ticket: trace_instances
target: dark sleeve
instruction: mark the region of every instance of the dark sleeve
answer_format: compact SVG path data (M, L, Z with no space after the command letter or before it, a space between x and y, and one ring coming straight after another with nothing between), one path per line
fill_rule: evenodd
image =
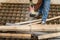
M37 4L35 4L34 9L36 12L38 10L42 3L42 0L38 0Z

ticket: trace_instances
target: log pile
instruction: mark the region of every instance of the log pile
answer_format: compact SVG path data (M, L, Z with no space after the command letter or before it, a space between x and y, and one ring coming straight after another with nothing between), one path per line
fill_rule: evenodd
M28 21L28 19L29 19L27 15L28 15L29 11L28 13L29 4L25 3L1 3L0 6L0 24L2 22L7 23L14 23L21 22ZM60 10L60 5L58 4L51 4L51 6L49 14L48 19L51 18L55 17L60 16L60 12L59 8ZM48 21L47 24L60 24L60 20L59 22L60 18L50 21ZM40 17L41 19L41 16ZM2 23L2 24L3 24L4 23Z
M18 38L25 38L30 39L31 37L34 33L32 32L56 32L54 33L42 35L40 35L39 34L38 39L43 39L55 37L60 36L60 24L59 26L60 22L60 5L56 5L54 4L52 5L51 6L51 7L47 21L47 24L45 25L38 24L34 23L26 25L22 25L16 26L12 25L14 26L0 26L0 31L5 32L9 31L18 32L16 33L11 33L13 34L9 33L0 33L0 37L7 38L7 37ZM29 19L27 15L28 15L28 12L29 4L26 4L22 3L24 4L20 3L1 3L0 8L0 22L1 24L5 23L3 24L8 23L17 23L27 21ZM27 32L31 32L28 34L26 34ZM20 33L23 32L24 34ZM39 18L39 20L38 23L40 20ZM44 37L47 36L49 37ZM41 19L41 16L40 17ZM48 24L50 25L47 25ZM54 25L53 26L53 24L54 24ZM53 36L50 36L51 35Z

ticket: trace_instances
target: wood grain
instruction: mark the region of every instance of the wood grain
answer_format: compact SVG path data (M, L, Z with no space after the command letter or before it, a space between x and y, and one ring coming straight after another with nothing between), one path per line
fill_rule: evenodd
M31 38L31 34L21 34L9 33L0 33L0 37L7 38L22 38L27 39L25 38L30 39Z

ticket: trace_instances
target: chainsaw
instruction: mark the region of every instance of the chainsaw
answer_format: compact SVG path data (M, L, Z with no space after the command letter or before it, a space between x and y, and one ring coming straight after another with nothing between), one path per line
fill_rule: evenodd
M34 11L34 5L32 1L33 0L30 0L29 6L30 4L29 9L30 17L34 17L38 14Z

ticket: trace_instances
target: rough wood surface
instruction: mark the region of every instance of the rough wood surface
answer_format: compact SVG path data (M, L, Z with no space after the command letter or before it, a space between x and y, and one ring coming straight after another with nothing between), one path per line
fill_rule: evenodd
M60 32L56 32L58 33L53 33L42 35L38 36L38 39L45 39L49 38L58 37L60 36Z
M35 31L35 32L42 31L60 31L60 25L43 25L37 24L34 24L30 25L26 25L14 26L0 26L0 31L28 31L26 32Z
M25 38L30 39L31 38L31 34L21 34L9 33L0 33L0 37L7 38L22 38L27 39Z

